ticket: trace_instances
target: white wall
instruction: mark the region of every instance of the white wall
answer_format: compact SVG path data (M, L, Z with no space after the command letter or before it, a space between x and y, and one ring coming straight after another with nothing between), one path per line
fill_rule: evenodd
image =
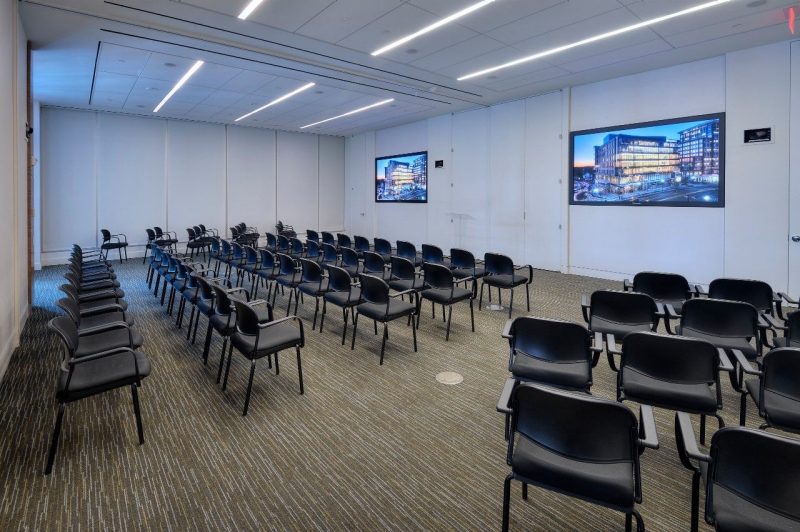
M338 231L344 228L344 138L314 135L71 110L44 107L41 112L41 240L43 265L63 262L73 243L96 246L100 228L126 234L131 245L129 256L141 256L146 238L145 228L156 226L177 232L180 239L186 239L186 228L201 223L227 232L228 227L244 221L264 232L272 229L278 218L302 231L308 228Z
M27 296L27 162L27 145L24 138L26 115L26 38L18 14L18 3L12 0L0 0L0 225L10 237L0 249L0 309L0 379L5 372L12 352L19 344L19 337L28 314L29 302Z
M347 139L347 191L368 198L348 201L346 219L349 232L434 243L443 247L464 246L479 255L490 249L510 254L517 262L528 262L538 267L619 280L645 269L680 272L693 282L706 283L719 276L753 277L769 281L777 291L786 289L789 274L787 245L790 138L789 114L790 82L790 42L783 42L714 58L572 88L523 100L368 133ZM568 206L568 167L569 131L718 112L726 112L726 208L693 208L582 206ZM373 157L428 149L429 153L429 203L425 205L375 205L372 201ZM774 144L744 146L742 129L773 126ZM371 234L358 219L376 219ZM435 159L445 159L445 169L432 168ZM453 188L441 187L447 181Z

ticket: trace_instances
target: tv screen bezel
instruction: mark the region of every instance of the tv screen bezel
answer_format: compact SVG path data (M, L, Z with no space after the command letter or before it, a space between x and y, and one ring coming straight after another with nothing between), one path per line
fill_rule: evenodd
M726 145L725 112L720 112L650 121L611 126L575 131L570 131L569 142L569 178L568 182L569 190L569 206L620 206L643 207L672 207L725 208L725 161ZM690 202L680 201L652 202L617 201L580 201L574 199L574 182L575 178L574 169L574 141L576 136L606 132L611 133L622 130L671 124L683 122L702 121L712 119L718 119L720 123L719 148L720 167L719 178L719 201L712 203Z
M403 204L428 203L429 193L428 181L429 177L428 150L421 151L399 154L394 154L389 156L375 157L375 163L373 166L373 180L374 202L378 204ZM378 161L388 159L413 156L425 154L425 165L426 189L425 200L379 200L377 194L377 165Z

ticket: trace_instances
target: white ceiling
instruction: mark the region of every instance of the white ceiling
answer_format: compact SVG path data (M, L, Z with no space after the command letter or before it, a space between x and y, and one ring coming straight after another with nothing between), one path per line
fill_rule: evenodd
M467 81L456 81L461 75L702 3L707 0L499 0L465 17L375 58L369 52L476 2L472 0L267 0L244 22L235 17L250 0L22 0L21 7L25 29L34 46L33 96L45 104L147 115L196 59L206 63L158 114L167 117L226 123L312 80L317 86L240 122L245 125L290 130L391 97L394 103L304 130L343 136L571 86L718 55L729 51L793 38L786 22L786 7L800 5L797 0L739 0Z

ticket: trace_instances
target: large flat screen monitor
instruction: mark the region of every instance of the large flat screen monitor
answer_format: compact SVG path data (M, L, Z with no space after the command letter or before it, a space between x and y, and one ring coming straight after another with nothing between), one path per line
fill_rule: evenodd
M376 158L375 171L375 201L379 203L427 203L428 198L427 189L427 151Z
M613 205L724 207L724 162L725 132L724 113L721 113L570 132L571 205Z

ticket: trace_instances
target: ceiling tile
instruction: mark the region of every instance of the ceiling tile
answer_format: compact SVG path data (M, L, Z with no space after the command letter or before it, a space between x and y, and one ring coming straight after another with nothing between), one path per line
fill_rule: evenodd
M126 96L130 93L137 79L137 76L113 73L109 72L98 72L95 77L94 84L94 92L107 92L119 94Z
M253 93L277 77L275 76L259 72L248 70L243 70L236 76L222 86L226 90L243 93Z
M360 0L338 0L326 8L313 18L297 29L296 33L331 43L335 43L399 6L404 2L400 0L371 0L367 3Z
M405 4L390 12L338 42L338 44L357 50L369 53L391 42L416 31L436 21L438 17L424 10L409 4ZM410 43L400 48L405 49L415 46L415 43Z
M191 83L195 85L213 88L219 88L225 85L242 72L241 69L226 66L207 62L191 77Z
M91 104L94 106L115 109L121 109L125 103L126 95L113 92L94 91L92 95L92 99Z
M97 61L97 70L100 72L106 72L138 76L141 71L145 66L151 54L151 52L135 48L106 43L104 41L101 45Z
M781 9L756 13L748 16L722 22L688 31L663 36L669 43L676 47L682 47L713 40L758 29L776 25L786 26L786 19Z
M173 84L179 80L191 67L197 61L194 59L159 53L152 53L146 65L140 75L145 78L167 81Z
M568 2L570 0L499 0L467 15L458 20L456 24L484 33L501 26L542 11L556 5ZM448 16L475 3L477 0L411 0L409 3L433 13L440 17Z
M334 0L269 0L262 3L246 21L249 22L258 23L287 31L294 32L304 24L313 18L334 2ZM248 3L245 1L241 3L242 8Z
M416 60L411 63L413 66L427 70L437 72L446 67L462 63L498 49L506 47L506 45L496 40L484 35L478 35L469 39Z
M637 44L636 46L629 46L618 49L595 54L579 59L565 62L559 64L560 67L571 72L580 72L648 55L673 49L672 47L661 38Z

